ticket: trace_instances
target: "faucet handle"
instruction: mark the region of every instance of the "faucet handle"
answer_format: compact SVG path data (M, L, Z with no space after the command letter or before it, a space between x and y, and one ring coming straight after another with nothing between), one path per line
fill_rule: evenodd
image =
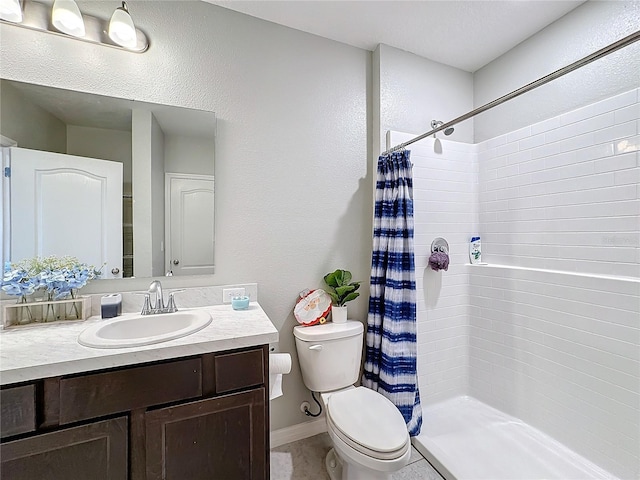
M177 289L179 290L174 290L168 293L168 303L166 309L167 313L173 313L177 311L178 311L174 298L174 294L179 293L185 291L185 289Z
M142 308L141 315L148 315L152 313L152 309L150 297L150 293L148 292L130 292L137 295L144 295L144 303Z

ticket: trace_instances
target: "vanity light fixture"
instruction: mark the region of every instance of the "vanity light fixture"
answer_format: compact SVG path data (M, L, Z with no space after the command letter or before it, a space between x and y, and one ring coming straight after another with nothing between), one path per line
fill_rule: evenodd
M126 48L135 48L137 43L136 30L127 6L126 2L122 1L122 6L117 8L114 12L109 23L109 27L108 34L112 41Z
M52 10L52 24L59 31L75 37L84 37L86 32L85 29L85 24L77 4L74 0L55 0Z
M20 23L23 19L22 8L20 4L20 0L0 0L0 19L7 20L5 21Z
M50 3L33 0L0 0L0 23L21 27L111 47L132 52L141 53L147 50L149 45L148 39L144 32L136 28L127 7L126 3L121 1L122 6L117 7L110 20L103 19L83 14L74 0L55 0L52 8Z

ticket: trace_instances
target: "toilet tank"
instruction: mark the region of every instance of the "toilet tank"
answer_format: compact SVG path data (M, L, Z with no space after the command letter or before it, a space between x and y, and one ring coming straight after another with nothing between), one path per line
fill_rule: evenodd
M357 321L347 321L346 323L336 324L331 322L320 325L294 327L294 334L298 356L304 382L308 389L315 392L326 392L341 389L352 385L359 379L362 354L363 336L364 329L362 323Z

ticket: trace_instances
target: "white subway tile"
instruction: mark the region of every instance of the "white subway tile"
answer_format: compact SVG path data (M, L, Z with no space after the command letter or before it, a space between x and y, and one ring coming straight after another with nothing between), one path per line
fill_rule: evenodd
M637 166L637 159L635 153L627 153L599 159L594 162L594 170L596 173L607 172L630 169Z
M602 129L610 126L614 124L614 113L610 112L596 117L590 117L582 120L576 123L572 123L568 125L550 131L545 134L545 142L554 142Z
M531 158L531 153L529 150L520 151L507 156L506 161L508 165L520 164L523 162L528 162Z
M531 135L536 135L550 130L561 126L560 116L557 116L532 125L531 128Z
M489 149L504 145L506 142L506 135L499 135L501 136L495 137L486 141L486 147Z
M615 153L620 154L640 151L640 135L636 136L627 138L614 142Z
M578 122L585 119L593 117L595 109L593 104L584 107L573 110L564 114L560 115L560 125L567 125L573 123Z
M614 113L615 119L615 124L619 124L628 122L640 119L640 103L635 103L615 111Z
M631 121L599 130L600 131L594 133L594 142L595 144L610 142L614 140L618 140L637 135L637 121Z
M519 169L518 165L511 165L506 167L498 168L497 171L497 178L502 178L515 175L518 175L519 171Z
M514 142L510 143L507 143L496 148L496 153L498 156L502 156L512 154L516 152L518 152L518 142Z
M593 105L593 111L594 115L623 108L638 102L637 93L635 89L603 100L594 104Z
M545 142L545 134L542 132L527 138L523 138L523 139L519 141L519 150L525 150L534 148L544 144Z
M570 179L587 175L590 175L594 173L594 166L593 162L582 162L561 167L553 168L549 168L543 171L534 172L532 175L532 183L545 182L563 179Z
M570 165L578 162L578 151L571 151L553 155L542 159L545 163L546 168L551 168L561 166Z
M640 184L640 167L635 167L624 170L620 170L615 172L615 185L624 185L631 184L636 185Z
M506 135L506 141L507 143L514 142L521 139L528 137L531 135L531 128L532 127L528 126L512 132L511 132Z

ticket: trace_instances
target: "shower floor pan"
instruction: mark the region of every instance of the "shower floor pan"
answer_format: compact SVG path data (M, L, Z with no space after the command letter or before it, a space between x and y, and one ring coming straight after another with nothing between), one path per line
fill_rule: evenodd
M595 465L544 433L515 418L501 412L471 397L462 396L429 406L423 406L422 434L413 438L414 447L448 480L576 480L597 479L618 480L615 476Z

